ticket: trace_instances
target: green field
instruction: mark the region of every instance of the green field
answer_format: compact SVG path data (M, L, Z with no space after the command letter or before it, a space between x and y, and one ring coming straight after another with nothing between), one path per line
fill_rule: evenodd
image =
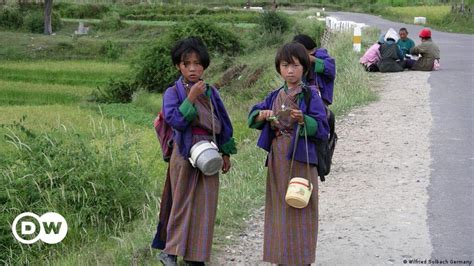
M166 165L161 159L160 148L151 124L161 105L161 95L138 90L130 103L115 103L99 104L87 100L97 86L103 87L109 79L127 76L133 73L129 63L142 47L156 40L170 25L150 21L148 25L129 25L119 30L98 32L99 37L89 36L74 38L68 35L73 25L67 25L55 37L7 30L0 32L0 149L3 153L0 162L0 224L10 224L12 217L24 211L44 212L53 210L63 214L70 225L68 236L61 244L53 246L33 245L26 248L13 241L8 227L0 226L0 262L6 264L44 264L67 265L111 264L126 265L157 264L153 259L155 252L148 247L155 231L159 202ZM221 176L221 186L214 241L214 251L230 241L225 236L238 234L245 224L244 220L253 209L261 206L264 199L266 171L264 165L265 153L256 147L257 131L248 129L246 119L249 108L274 88L282 85L282 80L275 71L273 62L276 48L302 29L311 32L315 23L295 14L290 17L294 23L287 33L275 35L264 35L256 42L254 26L225 25L237 33L244 49L242 53L230 58L214 55L204 78L210 83L220 80L225 70L234 65L245 65L244 70L221 88L220 92L232 119L239 154L232 156L233 168L229 174ZM370 80L358 63L359 55L353 52L350 35L335 35L327 48L336 59L338 76L336 82L334 111L340 116L354 107L376 99L376 95L369 89ZM109 60L99 50L106 40L125 45L134 44L115 61ZM34 49L38 46L52 48L46 55L41 52Z
M386 18L395 21L412 24L414 23L414 17L426 17L427 21L426 26L448 32L456 32L472 34L474 33L474 27L472 27L474 22L472 14L463 16L460 14L455 14L451 13L451 6L445 5L438 5L436 6L414 6L392 7L381 8L375 11L375 14L381 15Z

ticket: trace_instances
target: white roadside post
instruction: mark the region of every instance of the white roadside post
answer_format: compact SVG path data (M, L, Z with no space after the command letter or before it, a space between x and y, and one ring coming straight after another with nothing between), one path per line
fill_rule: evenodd
M426 17L414 17L414 24L419 24L423 25L426 24Z
M354 28L353 45L353 50L357 52L361 52L361 29L360 27L356 27Z

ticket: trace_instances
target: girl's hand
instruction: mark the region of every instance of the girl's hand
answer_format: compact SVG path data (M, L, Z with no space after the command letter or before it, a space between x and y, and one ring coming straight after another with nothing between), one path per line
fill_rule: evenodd
M224 162L223 165L222 170L223 174L225 174L229 171L231 167L231 163L229 155L222 155L223 161Z
M292 118L298 121L299 124L303 124L304 122L304 116L302 111L297 109L292 109L290 113L291 118Z
M197 97L205 92L207 88L205 82L202 80L200 80L192 86L188 95L188 100L193 104Z
M309 54L310 62L313 63L316 61L316 57L311 53Z
M271 110L260 110L259 115L255 118L256 122L265 121L271 116L273 116L273 111Z

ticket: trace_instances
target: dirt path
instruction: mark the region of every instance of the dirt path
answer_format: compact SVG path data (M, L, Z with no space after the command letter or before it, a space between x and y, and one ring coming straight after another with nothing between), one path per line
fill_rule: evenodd
M367 106L355 110L346 116L338 120L336 125L339 139L334 161L333 171L326 182L320 185L320 221L316 265L404 265L404 259L429 259L432 249L428 230L426 205L428 200L427 189L430 171L429 131L432 121L428 99L430 88L428 81L430 73L405 71L400 73L379 74L381 79L379 91L380 100ZM247 228L239 237L236 245L225 247L223 252L213 255L213 265L269 265L262 262L263 230L263 207L248 218Z

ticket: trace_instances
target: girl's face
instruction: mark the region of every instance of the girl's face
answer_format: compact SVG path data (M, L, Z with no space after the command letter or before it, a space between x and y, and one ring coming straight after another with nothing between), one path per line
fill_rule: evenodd
M304 70L298 59L294 57L292 57L292 58L294 62L290 63L285 61L281 61L280 64L280 73L283 78L286 82L289 87L293 87L299 85L301 82Z
M200 60L199 56L195 53L193 52L189 54L177 65L176 66L178 70L179 70L186 81L195 83L199 81L204 72L204 68L200 61Z

